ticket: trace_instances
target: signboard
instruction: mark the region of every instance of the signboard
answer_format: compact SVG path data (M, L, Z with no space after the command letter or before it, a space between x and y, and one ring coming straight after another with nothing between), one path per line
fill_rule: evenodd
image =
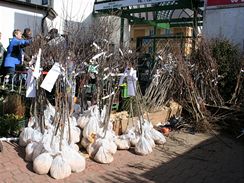
M139 5L148 4L158 3L167 2L173 2L176 0L122 0L120 1L116 1L103 3L95 4L95 10L99 10L112 9L119 9L123 7Z
M227 5L231 5L244 3L244 0L208 0L207 5L210 6Z

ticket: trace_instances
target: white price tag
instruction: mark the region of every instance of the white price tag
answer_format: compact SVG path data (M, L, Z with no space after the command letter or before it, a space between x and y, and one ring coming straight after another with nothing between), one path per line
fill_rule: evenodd
M59 63L55 63L49 71L42 83L41 86L44 89L50 92L51 92L53 87L55 83L58 78L58 77L61 73L60 67Z

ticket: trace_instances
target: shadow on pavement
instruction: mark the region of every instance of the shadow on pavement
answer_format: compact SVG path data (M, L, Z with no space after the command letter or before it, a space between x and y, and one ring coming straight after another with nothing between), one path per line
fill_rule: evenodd
M122 182L126 183L145 182L151 182L162 183L162 182L177 183L240 183L244 182L244 146L238 142L228 138L219 136L216 136L195 146L185 153L180 154L175 151L170 151L170 147L168 149L157 147L158 151L161 151L162 156L175 156L167 162L157 162L159 166L150 169L145 163L128 164L127 167L122 170L111 171L100 177L103 182ZM91 180L87 182L92 183L96 181Z

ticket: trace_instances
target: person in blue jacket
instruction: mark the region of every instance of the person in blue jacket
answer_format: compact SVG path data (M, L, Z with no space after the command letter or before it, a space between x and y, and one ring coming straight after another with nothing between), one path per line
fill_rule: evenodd
M31 43L31 40L26 40L22 39L22 33L19 29L15 29L13 32L13 37L9 44L9 45L7 49L7 53L4 62L4 68L5 74L9 74L12 75L15 73L15 69L16 65L20 64L22 63L23 49L23 48Z

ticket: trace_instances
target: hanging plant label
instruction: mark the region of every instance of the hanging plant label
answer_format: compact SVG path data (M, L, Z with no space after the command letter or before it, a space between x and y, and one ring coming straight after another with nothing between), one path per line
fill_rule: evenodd
M42 83L41 85L41 89L42 88L50 92L51 92L54 85L58 77L61 73L60 67L59 63L55 63L49 71Z

